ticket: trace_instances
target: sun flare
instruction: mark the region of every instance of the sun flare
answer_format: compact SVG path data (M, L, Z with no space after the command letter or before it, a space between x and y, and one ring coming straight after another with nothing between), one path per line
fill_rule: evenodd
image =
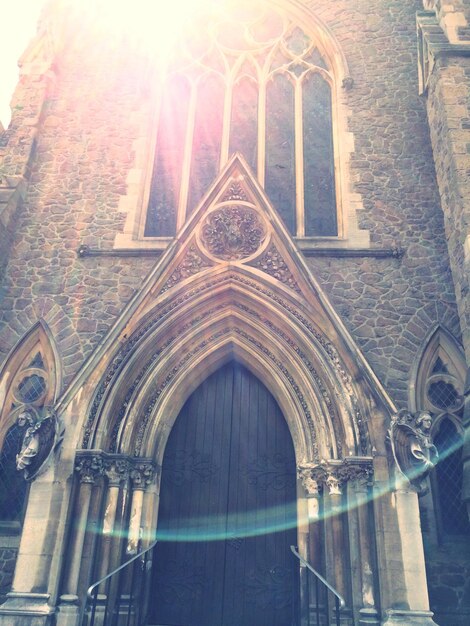
M165 55L169 51L191 22L199 13L209 11L227 0L176 0L172 2L168 2L161 0L101 0L79 0L78 4L81 10L85 9L88 16L92 18L109 37L124 37L135 42L148 51Z

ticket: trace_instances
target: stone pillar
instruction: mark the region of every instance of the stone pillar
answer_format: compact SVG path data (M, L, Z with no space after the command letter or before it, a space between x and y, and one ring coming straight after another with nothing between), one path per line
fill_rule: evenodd
M50 623L54 619L55 608L50 605L51 599L49 576L51 569L53 547L47 548L49 541L48 533L57 533L57 518L51 514L56 504L63 495L62 486L54 487L52 467L48 472L32 483L29 492L27 507L18 554L12 589L7 595L7 600L0 608L0 625L7 626L30 624L37 626L43 626Z
M68 565L62 595L60 596L57 620L57 626L76 626L79 622L81 610L77 593L82 557L83 548L87 529L88 517L93 486L97 478L103 474L103 463L101 455L96 453L87 453L77 458L75 467L80 479L79 487L76 499L74 523L70 545L65 561Z
M346 570L349 569L347 563L347 549L345 543L345 531L343 523L343 495L341 479L336 471L328 471L325 482L328 492L325 498L326 522L329 528L330 541L329 560L333 570L333 574L334 586L346 602L349 595L348 583L346 574Z
M358 589L362 600L359 606L359 625L372 624L378 626L380 621L377 609L377 602L375 584L375 557L373 549L375 537L372 531L369 517L370 509L370 498L369 489L371 485L371 480L369 476L365 475L348 483L348 510L351 552L351 566L353 581Z
M311 469L300 467L298 470L298 475L302 482L303 487L306 494L307 525L306 560L316 571L322 571L323 551L323 540L321 530L320 507L321 492L319 483L311 477ZM309 573L304 566L301 566L300 573L301 605L301 616L302 624L310 624L309 613L314 612L317 602L315 591L315 585L312 573Z
M121 483L127 478L129 471L129 464L126 458L113 458L105 460L104 469L104 473L108 481L107 488L104 513L99 564L99 571L98 578L100 579L107 575L111 570L111 558L114 544L119 544L119 538L117 541L115 536L117 512Z
M130 513L128 539L127 542L126 553L130 555L136 554L139 548L143 518L144 491L153 483L155 475L155 467L152 461L139 461L135 463L130 475L132 484L132 496Z
M147 547L155 540L157 525L160 488L161 472L161 468L159 467L155 469L154 479L147 487L144 493L144 498L142 520L143 535L142 540L143 548Z
M378 558L378 564L383 625L392 626L435 626L429 606L425 568L424 553L420 523L417 493L404 480L395 487L390 481L387 458L377 456L374 460L374 513Z
M145 524L144 510L144 502L146 498L146 493L154 483L155 473L155 464L149 460L134 459L130 469L130 479L132 487L131 501L129 509L129 524L126 545L126 560L130 559L145 547L146 539L143 532ZM142 578L142 561L138 559L121 571L119 585L121 592L121 610L125 614L128 610L133 611L136 605L128 609L127 603L133 597L139 596L138 606L140 610L146 610L146 580Z

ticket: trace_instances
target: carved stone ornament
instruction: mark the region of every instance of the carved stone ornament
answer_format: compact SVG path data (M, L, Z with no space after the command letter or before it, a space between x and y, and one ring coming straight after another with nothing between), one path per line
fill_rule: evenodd
M261 259L252 264L253 266L260 269L269 275L275 278L298 293L302 293L293 275L278 250L274 245L270 245L267 251L263 254Z
M145 490L154 480L156 472L155 466L152 462L148 461L140 462L138 460L134 462L134 466L130 473L130 476L132 483L134 489L140 489Z
M373 474L372 457L347 457L342 460L335 459L323 460L318 464L310 465L300 468L302 472L318 485L325 485L330 495L341 495L343 486L350 481L364 481L368 484L371 483Z
M45 470L54 452L63 440L64 428L51 407L45 407L40 410L28 405L20 407L17 411L16 422L20 428L25 428L20 450L16 456L16 469L22 472L25 479L31 481Z
M267 229L256 210L242 205L222 206L211 212L206 218L202 226L200 234L200 241L209 254L220 260L233 261L248 258L257 252L267 237Z
M427 491L426 478L429 472L435 465L438 459L438 452L431 439L430 434L432 423L432 416L426 411L420 411L413 414L404 409L393 416L388 433L388 439L397 469L417 490L420 495L424 495Z
M165 283L160 292L162 294L186 278L190 277L211 266L211 264L204 259L199 253L194 245L191 245L183 259L175 269Z
M108 481L110 486L117 486L129 477L131 466L129 460L117 455L114 457L104 457L104 473Z
M75 471L79 474L80 482L87 484L94 484L97 479L103 474L104 468L102 455L100 452L92 451L87 451L76 457L75 466Z
M311 472L309 468L298 468L298 476L302 482L304 488L309 497L318 497L320 494L320 486L318 482L312 477Z
M235 179L230 185L225 193L222 198L222 201L248 201L248 199L244 189L240 182Z

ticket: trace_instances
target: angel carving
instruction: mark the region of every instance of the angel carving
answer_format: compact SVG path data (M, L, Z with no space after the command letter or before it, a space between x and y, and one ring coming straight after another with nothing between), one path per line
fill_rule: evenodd
M24 432L20 450L16 456L16 466L18 471L22 471L25 479L30 480L34 479L45 466L53 451L61 441L62 434L59 427L59 422L54 412L49 410L44 417L40 416L37 410L32 407L23 407L20 411L17 418L17 424L22 428L26 427Z
M426 491L426 478L430 470L436 465L438 458L438 452L432 442L430 434L432 423L432 416L427 411L419 411L414 415L403 409L393 417L388 434L391 448L395 462L399 470L418 491L422 496Z

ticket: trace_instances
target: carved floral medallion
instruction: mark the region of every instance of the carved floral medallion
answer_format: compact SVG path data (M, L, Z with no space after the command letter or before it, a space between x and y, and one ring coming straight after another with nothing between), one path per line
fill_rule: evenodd
M242 205L233 205L221 207L211 212L203 223L200 233L200 241L209 254L220 260L232 261L244 259L250 257L257 252L267 238L267 229L256 210Z

